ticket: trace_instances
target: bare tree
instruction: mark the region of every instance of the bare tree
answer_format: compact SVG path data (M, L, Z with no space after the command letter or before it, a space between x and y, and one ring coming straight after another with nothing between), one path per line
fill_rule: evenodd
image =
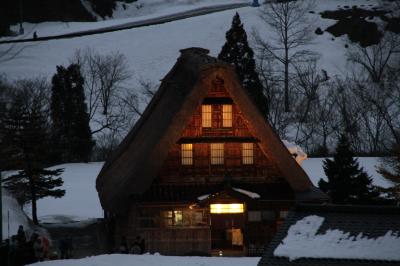
M285 138L291 119L290 113L285 112L284 107L281 103L282 103L284 99L284 95L282 85L280 81L278 71L274 68L276 67L274 63L273 59L266 54L259 55L258 62L257 70L260 76L260 79L263 84L264 92L263 92L266 98L268 103L267 112L267 116L268 120L271 125L281 138Z
M302 49L305 45L309 44L312 39L312 25L306 14L314 7L314 2L301 0L294 1L288 0L281 1L269 1L261 11L260 16L267 26L268 25L273 32L274 36L267 40L260 35L258 31L254 30L253 35L261 53L266 53L282 64L284 68L284 103L286 112L290 112L289 91L289 66L302 58L313 53L308 50Z
M104 55L98 53L88 48L84 50L77 50L71 62L80 65L85 82L84 86L87 100L89 115L92 127L92 134L108 131L116 129L125 129L129 126L129 120L125 105L128 101L123 96L127 89L124 86L131 76L126 58L123 54L116 52Z
M400 52L400 39L398 35L390 32L386 32L384 36L378 44L366 47L362 47L361 45L357 44L353 46L347 56L349 61L360 67L367 72L368 76L372 82L377 83L381 82L389 69L392 68L393 62L395 62L395 55Z

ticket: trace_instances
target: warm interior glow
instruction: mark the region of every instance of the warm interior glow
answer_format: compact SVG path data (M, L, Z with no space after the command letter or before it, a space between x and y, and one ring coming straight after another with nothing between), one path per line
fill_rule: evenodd
M224 144L222 143L211 143L210 147L211 149L211 164L214 165L220 165L224 164Z
M210 204L210 213L217 214L240 213L243 213L244 211L244 205L240 203L232 203L230 204Z
M182 165L192 165L193 163L193 144L181 144L181 161Z
M211 127L212 123L212 109L211 105L202 105L202 127Z
M254 147L253 143L242 143L242 160L243 164L248 165L253 164L254 162Z
M232 127L232 105L222 105L223 117L223 127Z

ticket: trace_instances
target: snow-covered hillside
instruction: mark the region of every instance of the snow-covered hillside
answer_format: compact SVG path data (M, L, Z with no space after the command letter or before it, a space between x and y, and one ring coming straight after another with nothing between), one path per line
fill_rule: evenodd
M50 78L54 74L56 65L67 64L76 49L82 49L90 47L102 53L108 53L117 50L125 54L130 64L132 76L127 86L134 90L138 88L138 77L150 81L154 84L158 84L159 80L163 77L175 62L180 49L195 46L211 49L211 55L217 56L225 40L225 32L229 29L233 15L238 11L250 38L250 43L254 46L250 33L254 29L258 30L263 36L268 36L270 31L258 16L260 8L250 7L239 8L239 9L220 12L163 24L115 32L68 39L47 41L21 44L26 48L17 57L0 65L0 73L5 73L10 80L27 77L44 76ZM330 76L345 71L346 59L346 50L345 45L348 41L347 37L342 37L332 40L332 36L326 32L322 35L316 35L313 43L308 48L321 54L320 67L326 70ZM339 5L355 5L364 3L368 0L334 0L330 1L318 1L314 13L307 14L314 20L315 28L319 27L323 29L333 24L334 20L322 19L318 13L325 10L334 10ZM46 25L39 25L36 29L39 36L46 33ZM71 27L82 29L86 23L70 23ZM112 23L107 21L96 23L92 25L101 27L105 23ZM9 45L0 45L0 49L6 49ZM57 27L48 31L60 31ZM157 11L151 15L155 16L162 11ZM372 0L367 4L375 4Z
M128 255L115 254L111 255L104 255L91 257L80 259L49 261L31 264L37 266L45 266L49 265L54 266L108 266L110 265L117 266L179 266L244 266L242 265L251 266L256 266L260 258L256 257L242 257L238 258L226 257L184 257L153 255Z

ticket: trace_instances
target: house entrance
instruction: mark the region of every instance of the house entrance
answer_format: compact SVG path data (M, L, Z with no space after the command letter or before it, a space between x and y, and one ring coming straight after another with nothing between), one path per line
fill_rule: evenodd
M234 251L243 251L244 245L244 238L243 231L245 223L244 220L244 213L243 204L210 204L211 220L211 237L212 239L211 246L213 250L221 251L225 251L229 250ZM230 206L216 206L220 209L213 208L213 205L232 205Z

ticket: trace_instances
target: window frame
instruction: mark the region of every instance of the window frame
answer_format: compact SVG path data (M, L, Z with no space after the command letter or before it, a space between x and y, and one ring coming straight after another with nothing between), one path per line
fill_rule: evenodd
M210 164L213 166L224 165L225 163L225 147L224 143L210 143Z
M231 104L223 104L220 106L222 106L221 110L222 114L222 128L232 128L233 126L233 105ZM228 110L225 109L227 108Z
M181 165L184 166L192 166L193 164L193 143L182 143L181 146ZM185 149L189 147L191 148L189 149Z
M201 111L201 124L202 128L212 128L212 117L213 119L212 110L212 104L202 104Z
M253 142L243 142L245 143L241 143L241 157L242 165L254 165L255 156L254 155L254 146L255 146ZM250 147L252 148L249 148Z

